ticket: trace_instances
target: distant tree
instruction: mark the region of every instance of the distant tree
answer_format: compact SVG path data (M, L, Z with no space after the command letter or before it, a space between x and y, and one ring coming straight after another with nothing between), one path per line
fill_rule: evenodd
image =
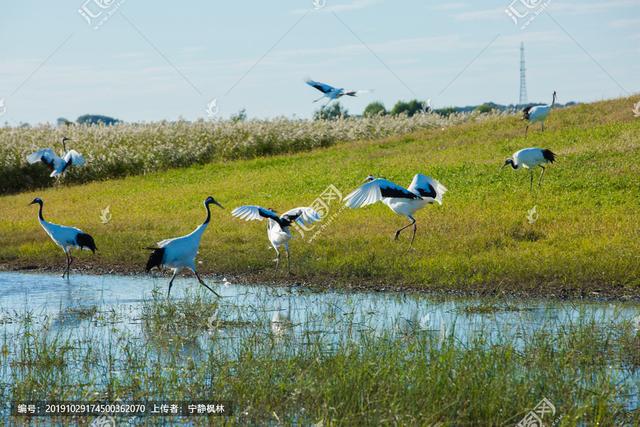
M482 114L483 113L489 113L493 111L494 110L493 106L487 103L484 103L484 104L477 106L474 111Z
M243 122L247 119L247 115L246 110L244 107L236 113L230 116L230 120L233 122Z
M443 108L434 110L435 113L445 117L447 117L452 114L454 114L458 112L458 109L455 107L447 107Z
M405 114L410 117L416 114L424 112L424 109L427 104L415 99L407 102L405 101L399 101L395 104L390 113L392 115L396 115Z
M102 124L106 126L114 125L120 123L120 120L107 116L101 115L97 115L88 114L78 117L76 122L81 125L98 125Z
M365 109L364 110L363 115L366 117L373 117L387 114L387 111L383 103L379 101L374 101L367 105Z
M61 117L57 119L57 126L59 127L70 126L74 124L73 122L63 117Z
M313 116L314 120L336 120L340 118L345 118L349 117L348 110L338 102L330 104L331 105L316 111Z

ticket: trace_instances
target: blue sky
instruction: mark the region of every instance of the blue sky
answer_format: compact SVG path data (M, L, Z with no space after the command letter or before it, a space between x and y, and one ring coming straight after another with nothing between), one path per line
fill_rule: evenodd
M552 91L557 89L560 101L589 101L626 95L640 91L640 0L514 0L518 11L528 11L525 19L542 10L524 30L504 13L510 1L340 0L315 0L325 7L315 10L312 1L281 0L276 2L89 0L67 0L52 2L25 0L3 3L0 18L0 96L6 106L0 122L52 122L61 115L72 120L85 113L105 114L129 121L145 121L206 118L206 104L215 97L221 118L245 108L251 117L294 116L308 118L319 105L311 103L319 94L303 83L305 76L346 88L375 90L371 93L343 102L349 110L359 114L369 101L382 100L389 108L399 99L430 98L434 107L475 104L487 101L517 103L519 86L519 43L525 41L529 100L550 101ZM113 13L97 30L77 12L82 6L99 19ZM523 9L521 2L530 3L532 9Z

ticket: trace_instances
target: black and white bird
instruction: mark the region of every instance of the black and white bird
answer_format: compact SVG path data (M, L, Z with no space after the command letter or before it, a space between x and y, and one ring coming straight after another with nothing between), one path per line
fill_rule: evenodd
M410 245L412 245L415 238L417 228L414 216L415 212L429 204L436 202L441 205L443 196L447 189L435 179L421 174L416 174L407 189L383 178L377 178L371 175L366 178L364 184L345 197L346 207L355 208L366 206L381 201L397 214L407 217L411 223L397 230L394 238L397 240L401 232L408 227L413 226L413 233Z
M56 177L62 175L70 166L83 166L85 163L85 158L79 153L72 149L68 151L66 149L66 141L70 141L70 139L66 137L62 138L63 153L62 158L55 153L53 149L49 148L41 149L27 156L27 161L31 164L41 162L47 166L51 172L50 177Z
M314 103L319 101L324 98L328 98L328 102L322 107L325 107L334 100L336 100L344 96L348 96L355 97L359 94L368 92L370 91L364 90L346 90L343 88L337 88L325 83L315 81L308 79L304 81L310 86L318 90L324 94L321 97L313 101Z
M50 223L43 218L43 200L39 198L35 198L30 204L39 204L38 218L42 227L56 245L62 248L65 253L67 262L65 270L61 277L69 276L70 267L73 261L71 254L71 249L76 248L90 250L94 253L97 249L93 237L77 228Z
M169 297L173 282L177 274L183 269L189 269L194 273L198 281L217 296L221 296L203 282L196 269L195 260L203 233L209 224L211 218L210 205L214 204L222 208L224 207L209 195L204 201L204 205L207 215L205 221L192 232L184 236L170 239L163 240L157 243L157 247L149 248L152 252L146 264L146 273L155 267L160 269L165 267L173 270L173 275L169 283L167 298Z
M541 185L545 171L545 165L554 162L557 155L548 149L543 149L535 147L522 149L514 153L511 158L506 159L503 165L503 168L509 164L515 171L521 168L530 169L530 190L533 190L533 168L539 166L542 170L539 180L539 186Z
M550 105L546 104L542 105L528 106L523 110L523 119L528 122L525 131L525 138L527 135L529 125L537 122L541 122L541 128L544 132L544 123L552 109L555 105L557 96L554 90L552 98L552 104Z
M268 219L267 228L267 232L268 238L277 255L275 261L277 271L280 259L280 247L284 245L287 256L288 271L290 272L290 262L289 241L292 237L290 226L295 222L301 225L308 225L314 222L320 221L320 216L313 208L307 207L300 207L292 209L279 216L274 210L252 205L245 205L237 208L232 211L232 215L239 218L247 221Z

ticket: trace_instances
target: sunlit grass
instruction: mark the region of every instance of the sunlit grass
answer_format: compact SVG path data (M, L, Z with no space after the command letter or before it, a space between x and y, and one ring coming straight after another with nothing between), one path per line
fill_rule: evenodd
M634 119L630 108L637 97L584 105L552 112L544 134L536 128L525 141L522 121L515 117L493 118L480 123L464 123L448 128L423 131L406 136L344 144L302 153L228 162L218 162L123 179L56 188L0 198L0 262L8 267L34 266L59 269L64 263L63 253L50 242L36 221L36 208L26 206L36 195L45 199L45 217L54 222L78 226L95 237L99 251L96 256L84 253L74 265L142 272L147 252L142 249L161 239L188 233L205 218L201 200L212 194L228 209L214 209L212 223L204 236L199 256L201 272L248 275L254 280L280 280L286 277L273 275L273 250L269 247L263 223L245 223L230 216L230 209L242 204L258 204L282 210L311 203L332 183L345 195L372 172L407 186L416 171L432 175L448 187L443 206L429 206L417 214L418 233L413 252L408 250L408 235L394 243L391 236L405 221L381 205L358 210L342 210L312 243L301 239L291 241L294 280L336 284L409 285L425 288L470 289L481 292L533 291L551 295L604 293L637 294L640 283L640 202L640 120ZM559 154L557 163L549 167L541 190L530 193L527 172L500 168L506 156L525 146L544 146ZM109 204L113 219L106 225L100 222L100 211ZM531 225L526 214L535 205L540 217ZM337 212L339 205L331 205L331 212Z

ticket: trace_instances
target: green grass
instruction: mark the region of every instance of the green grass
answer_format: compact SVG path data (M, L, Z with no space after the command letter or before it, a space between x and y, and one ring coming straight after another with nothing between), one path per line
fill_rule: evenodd
M354 425L514 425L545 396L556 406L557 426L604 425L636 425L640 420L632 396L637 395L640 335L627 320L599 324L583 313L565 325L547 325L558 329L523 330L515 334L490 335L491 330L478 329L468 341L454 338L453 329L441 335L413 327L381 332L367 329L348 317L337 319L342 325L340 338L332 345L317 334L272 334L268 320L252 327L232 332L232 340L219 330L207 331L201 323L219 304L209 295L189 295L177 303L158 294L143 303L142 336L127 331L118 324L101 328L88 324L73 332L49 327L47 321L27 313L16 320L17 328L0 342L0 397L5 401L43 400L122 401L172 400L185 401L218 399L232 401L235 413L224 421L231 425L299 424ZM165 418L148 417L148 426L172 421ZM192 419L189 425L207 425L207 419ZM180 324L186 319L196 323L184 329ZM314 330L314 321L300 329Z
M84 253L74 265L106 270L142 272L148 253L142 249L161 239L186 234L204 219L203 199L211 194L228 209L213 208L213 220L203 239L199 256L201 272L244 276L256 280L286 279L273 274L273 250L269 248L264 223L245 223L230 216L230 209L242 204L257 204L282 210L311 203L329 185L334 184L345 196L371 172L407 186L415 172L430 174L449 188L442 206L429 206L417 214L418 232L413 251L407 251L409 233L399 242L392 242L393 232L406 222L382 205L352 211L331 205L335 217L312 242L300 239L291 241L294 280L318 283L410 286L427 289L454 289L498 293L522 290L556 295L600 293L622 295L640 294L640 203L640 120L633 118L631 107L638 97L589 104L552 112L544 134L536 126L525 141L523 122L515 117L501 117L380 140L353 142L303 153L207 164L146 175L0 197L0 264L6 268L31 266L62 269L64 254L50 242L37 222L36 207L27 205L36 195L45 199L45 218L56 223L78 226L95 237L99 251L96 256ZM528 173L500 168L506 156L527 145L549 148L558 154L558 162L549 168L542 189L530 194ZM113 219L106 226L100 222L100 210L109 204ZM540 216L535 224L528 224L527 212L535 205Z

